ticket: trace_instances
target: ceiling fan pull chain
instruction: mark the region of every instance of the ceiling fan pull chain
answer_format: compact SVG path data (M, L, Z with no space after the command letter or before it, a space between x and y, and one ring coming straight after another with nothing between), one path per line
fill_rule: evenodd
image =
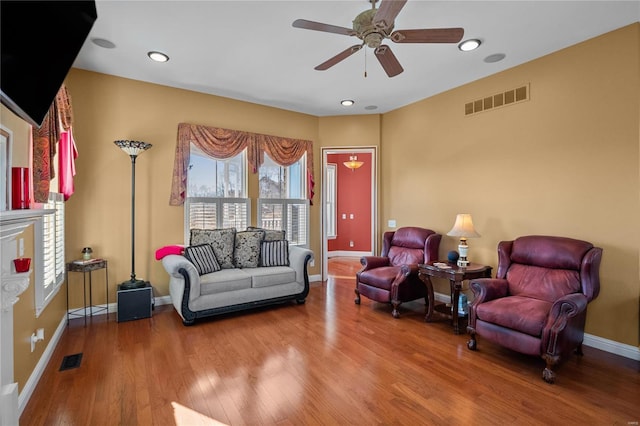
M365 64L364 71L364 78L367 78L367 53L366 55L367 50L365 48L364 50L364 60Z

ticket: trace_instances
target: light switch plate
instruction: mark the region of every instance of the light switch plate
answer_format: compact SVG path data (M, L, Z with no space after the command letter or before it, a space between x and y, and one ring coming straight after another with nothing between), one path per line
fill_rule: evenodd
M391 228L395 228L396 226L396 220L388 220L388 227Z

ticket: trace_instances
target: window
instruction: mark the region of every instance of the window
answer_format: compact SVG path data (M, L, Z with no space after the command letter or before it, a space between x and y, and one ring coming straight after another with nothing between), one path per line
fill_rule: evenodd
M58 291L63 283L65 274L65 261L64 259L65 247L64 199L62 194L58 193L50 193L48 202L42 206L48 210L53 211L44 215L42 221L37 221L35 225L36 235L42 235L41 243L36 243L36 250L42 254L42 270L37 272L40 278L35 281L43 285L35 285L36 309L36 316L39 316L49 302Z
M222 160L213 158L204 153L192 144L190 154L190 161L187 177L187 197L185 201L185 242L189 243L190 229L194 228L207 229L225 228L234 227L240 230L246 229L250 219L250 199L246 198L246 150L234 157Z
M258 226L267 229L286 230L287 238L292 245L308 246L309 206L309 202L306 196L306 154L296 163L288 167L280 166L265 154L263 165L259 168L259 185L260 191L258 203Z

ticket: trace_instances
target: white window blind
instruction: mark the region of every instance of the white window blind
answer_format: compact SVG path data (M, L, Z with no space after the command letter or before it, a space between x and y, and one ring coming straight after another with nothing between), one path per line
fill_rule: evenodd
M286 230L286 236L290 244L308 247L309 222L308 218L309 212L309 200L305 199L284 199L262 198L258 200L258 226L268 229L278 230L282 229Z
M65 279L65 261L64 257L65 249L65 241L64 202L63 195L58 193L50 193L48 202L43 207L48 210L53 210L53 212L44 215L41 224L36 224L36 233L42 233L42 244L40 248L42 255L42 267L38 272L41 278L36 280L35 290L36 306L36 317L40 314L60 288Z
M228 198L206 197L188 197L185 202L185 243L189 245L190 230L195 228L202 229L236 228L238 230L244 230L248 226L251 214L251 200L247 198Z

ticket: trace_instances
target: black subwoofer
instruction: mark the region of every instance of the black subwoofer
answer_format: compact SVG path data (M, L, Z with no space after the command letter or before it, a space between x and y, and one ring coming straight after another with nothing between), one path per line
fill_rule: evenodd
M147 318L151 317L153 301L153 294L151 285L147 282L146 282L144 287L129 289L123 289L118 285L117 298L117 322L120 322Z

